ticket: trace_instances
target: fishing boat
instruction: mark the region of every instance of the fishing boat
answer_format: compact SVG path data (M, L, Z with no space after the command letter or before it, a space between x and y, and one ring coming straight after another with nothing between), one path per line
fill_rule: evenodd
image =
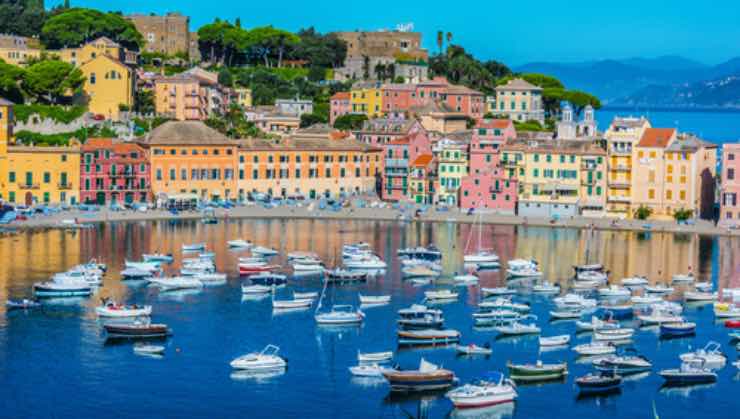
M413 370L383 371L382 374L389 383L392 391L400 391L404 392L417 391L424 391L444 389L451 387L455 379L454 373L449 370L443 369L436 365L428 362L421 358L419 369Z
M632 276L634 277L629 277L621 279L621 283L623 286L634 287L640 287L645 286L649 283L647 278L642 276Z
M537 262L533 260L515 259L508 261L506 271L508 276L514 278L531 278L538 277L542 276L542 272L539 269Z
M532 287L532 291L535 293L545 294L556 293L560 293L560 286L556 284L552 284L552 283L548 281L544 281L543 283L537 284Z
M481 291L484 297L493 296L499 296L512 295L516 294L516 290L511 288L503 287L497 287L493 288L481 287Z
M434 270L422 265L415 265L417 266L406 267L402 268L401 271L404 278L418 278L420 277L425 278L429 277L431 278L440 276L440 272Z
M150 283L154 284L165 290L172 290L193 289L202 288L205 284L196 278L187 276L178 276L174 277L151 278Z
M166 324L157 323L153 323L147 318L140 318L130 323L106 323L103 326L108 336L112 338L154 338L165 337L171 334L171 332Z
M600 288L598 291L599 296L603 298L608 298L631 297L631 292L629 289L615 285L611 285L604 288Z
M252 285L242 284L241 287L242 293L248 295L257 295L268 294L273 291L273 287L269 286L261 285Z
M539 337L539 344L541 347L560 346L569 344L570 340L570 335L557 335L559 336Z
M258 255L264 257L274 256L280 253L276 250L271 248L260 246L253 246L250 251L254 255Z
M423 292L427 300L455 300L459 297L459 293L448 289L440 289L438 290L432 290Z
M148 261L142 262L130 261L126 260L124 263L124 267L127 269L134 268L134 269L145 270L150 272L154 272L160 270L160 262L154 261Z
M286 360L278 355L280 348L270 344L265 347L262 351L246 354L239 357L230 362L230 366L235 369L243 370L258 371L281 369L286 368L287 364Z
M391 300L391 296L389 295L369 296L360 294L359 297L360 304L365 305L377 305L388 304Z
M490 343L485 343L482 347L474 344L463 345L457 344L455 348L458 354L472 355L488 355L492 354L492 351Z
M718 297L717 293L708 292L692 291L688 291L684 293L684 300L687 302L709 302L716 301Z
M686 363L703 362L704 367L710 369L721 369L726 365L727 357L720 351L721 345L714 341L709 341L704 348L698 349L696 351L684 353L679 356L682 362Z
M156 345L141 343L136 343L133 347L133 351L138 354L149 355L162 355L165 351L165 347L160 345Z
M286 275L267 272L262 272L255 275L250 276L249 279L252 284L255 284L269 286L277 286L286 284L287 280L287 276Z
M442 330L434 329L428 329L424 330L398 330L397 333L399 345L429 345L458 343L461 335L459 331L451 329Z
M28 309L35 308L41 306L40 302L29 299L24 299L18 300L7 300L5 305L7 309Z
M652 369L652 364L645 356L638 355L634 349L627 349L623 354L617 355L611 355L593 361L592 365L596 370L604 372L613 372L622 375L634 374L649 371Z
M229 248L236 249L244 249L248 248L252 246L252 244L250 241L241 239L233 239L235 240L231 240L227 241L227 245Z
M399 326L404 329L421 329L442 328L444 320L442 311L437 309L428 308L426 305L414 304L411 307L398 310L399 318L397 322Z
M144 262L148 262L170 263L175 259L171 253L165 254L156 252L158 253L146 254L142 255Z
M631 339L634 333L634 329L628 328L614 328L610 329L598 329L594 331L593 339L597 341L622 341Z
M695 279L692 273L687 273L689 274L676 274L672 276L672 282L675 283L689 283L694 282Z
M103 304L95 309L96 314L100 317L120 318L133 317L151 316L152 306L148 305L140 306L135 304L131 305L118 304L113 299L103 299Z
M616 347L613 343L609 342L601 341L593 341L595 342L586 343L577 345L572 348L575 352L581 356L586 356L603 355L614 354L616 351Z
M397 254L400 257L404 257L413 259L436 260L440 260L442 257L442 253L435 245L431 244L425 247L422 246L414 248L408 248L398 249Z
M396 368L382 366L376 363L371 364L362 364L355 366L349 368L350 373L354 376L363 377L383 377L383 372L390 371L396 371Z
M531 382L553 380L563 378L568 374L567 363L545 364L539 359L535 364L514 364L510 361L507 362L510 378L516 381Z
M33 287L34 295L39 298L54 297L64 297L87 296L91 295L93 290L92 286L87 281L80 279L76 279L65 277L55 277L51 281L34 283Z
M311 306L313 302L313 299L297 299L295 298L291 300L273 300L272 303L273 309L288 309L307 308Z
M581 394L597 394L606 393L618 389L621 385L623 380L621 376L613 372L602 372L599 374L595 374L591 373L577 378L575 382L579 389Z
M733 303L713 303L713 309L715 318L740 318L740 306Z
M503 374L499 372L489 372L486 375L470 384L466 384L449 391L446 395L457 409L480 408L512 402L518 397L515 384L511 381L505 378Z
M359 324L363 322L365 316L363 312L354 308L352 305L334 305L329 312L318 313L319 304L317 308L317 312L314 317L318 325L340 325Z
M382 362L391 360L393 357L393 352L391 351L380 352L368 353L362 353L358 351L358 358L357 356L359 362Z
M144 270L137 268L127 268L119 272L123 280L137 280L146 279L153 276L153 272L148 270Z
M182 244L182 251L187 252L195 252L205 250L206 246L205 243L200 243Z
M353 282L366 281L368 276L368 272L357 271L353 271L341 268L336 268L329 270L325 270L325 274L329 282Z
M510 324L501 325L494 327L494 330L498 332L500 335L507 336L525 335L532 334L538 334L542 331L539 327L534 324L525 324L515 321Z
M717 378L717 374L710 369L705 367L702 362L695 362L689 363L683 362L679 368L660 370L659 375L664 378L666 385L686 385L708 383L716 382Z
M690 336L695 334L696 324L692 322L676 322L674 323L664 323L660 324L660 334L661 338L669 337L673 337Z
M645 286L644 288L645 292L653 294L669 294L673 292L675 288L660 284L656 284L658 285L650 286Z

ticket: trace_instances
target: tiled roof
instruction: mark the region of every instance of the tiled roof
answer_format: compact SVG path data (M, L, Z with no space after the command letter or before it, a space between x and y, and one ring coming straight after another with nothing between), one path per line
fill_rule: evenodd
M518 151L563 154L596 155L606 155L606 151L601 147L590 141L580 140L560 140L556 139L544 140L519 139L509 141L503 147L503 151Z
M383 150L351 139L331 139L327 137L311 137L296 138L290 137L276 140L260 139L251 138L247 139L237 140L240 149L248 151L318 151L371 152L379 152Z
M459 95L479 95L483 96L483 93L465 86L461 85L449 85L446 90L446 94Z
M350 92L338 92L331 96L331 100L349 100L350 98Z
M432 161L433 157L431 154L422 154L416 158L412 164L412 166L419 167L425 167Z
M199 121L169 121L152 130L149 135L141 139L141 143L152 145L235 145L235 143L222 134Z
M495 90L542 90L541 88L526 81L522 79L518 78L514 79L508 81L505 85L497 86Z
M387 83L382 86L383 91L384 90L409 91L415 91L416 89L416 85L412 84L402 83Z
M644 147L665 148L676 133L675 128L649 128L645 130L640 141L637 146L640 147Z
M497 129L506 129L513 125L512 121L509 119L482 119L476 124L476 128Z

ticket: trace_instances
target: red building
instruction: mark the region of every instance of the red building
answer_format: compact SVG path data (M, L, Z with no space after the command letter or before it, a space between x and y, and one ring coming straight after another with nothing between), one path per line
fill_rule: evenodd
M125 142L108 138L90 138L81 148L80 193L80 201L86 203L93 203L101 205L116 203L120 204L138 202L146 202L150 194L150 166L147 151L138 144Z

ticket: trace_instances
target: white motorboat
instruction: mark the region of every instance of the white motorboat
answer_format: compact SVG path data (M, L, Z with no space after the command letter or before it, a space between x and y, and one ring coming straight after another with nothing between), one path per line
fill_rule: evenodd
M706 344L704 348L691 352L684 353L679 356L682 362L687 363L703 363L704 367L711 369L721 369L726 365L727 358L720 349L721 345L715 341L711 341Z
M525 278L538 277L542 276L542 272L539 269L537 262L533 260L515 259L508 261L507 265L508 267L506 271L509 277L516 278Z
M238 260L240 264L267 264L267 260L264 257L260 256L250 256L248 257L239 257L239 259Z
M158 271L160 268L160 262L139 262L125 260L125 268L131 268L149 271L152 272Z
M440 272L429 268L423 265L417 265L415 266L405 267L401 269L402 274L404 278L431 278L440 276Z
M136 268L126 268L120 272L122 279L129 280L146 279L153 276L153 272Z
M684 293L684 298L686 302L709 302L716 301L718 297L717 293L706 292L694 291L688 291Z
M510 324L494 327L495 331L502 335L515 335L538 334L542 331L540 328L534 324L524 324L517 321Z
M362 353L358 351L358 358L357 356L359 362L382 362L391 360L393 357L393 352L391 351L382 352L366 353Z
M582 356L606 355L616 353L616 346L610 342L602 341L593 342L577 345L572 348L575 352Z
M464 274L460 275L455 275L452 280L456 283L461 284L465 284L476 283L480 280L479 279L476 275L472 274Z
M378 365L375 363L371 364L361 364L356 366L350 367L349 366L349 370L353 376L364 377L383 377L383 372L389 372L394 371L397 369Z
M95 286L102 284L102 279L100 275L89 273L85 271L79 270L76 271L72 270L66 272L61 273L57 273L52 276L52 281L73 280L78 280L86 282L88 285Z
M173 277L151 278L150 283L154 284L165 290L169 290L192 289L201 288L205 285L198 279L193 277L183 276Z
M682 316L673 314L666 311L660 310L654 310L646 314L639 314L635 317L640 321L642 325L658 325L666 323L680 323L684 321Z
M529 312L531 308L529 304L521 303L516 303L507 298L499 297L489 301L483 301L478 304L478 307L482 310L486 310L505 309L525 313Z
M267 345L261 352L257 352L246 354L235 359L230 363L231 367L235 369L256 371L261 370L267 370L284 369L287 365L287 361L278 355L279 347L272 345Z
M408 308L398 310L399 317L398 324L401 328L410 329L442 328L444 322L442 310L433 309L424 305L414 304Z
M319 296L318 292L294 292L292 296L296 299L315 299Z
M372 255L356 259L348 260L345 259L343 263L345 268L350 269L379 270L386 269L388 265L383 260L376 256Z
M514 383L498 372L491 372L481 379L471 384L467 384L449 391L446 395L457 409L476 408L481 408L489 406L498 405L512 402L518 397Z
M248 248L252 246L252 244L250 241L241 239L236 239L227 241L228 248L237 249L244 249Z
M135 305L128 305L118 304L112 300L104 300L103 305L96 307L95 310L96 314L100 317L120 318L133 317L142 317L151 315L152 306L148 305L141 306Z
M625 278L621 280L621 284L624 286L635 287L639 287L644 286L649 284L648 279L642 276L633 276L635 277L631 277Z
M532 287L532 291L535 293L545 294L558 293L560 292L560 287L558 284L554 284L548 281L544 281L543 283L537 284Z
M494 252L486 250L482 250L469 254L464 255L464 263L469 264L488 263L499 262L499 257Z
M706 281L704 282L698 282L694 284L696 290L702 292L710 293L712 291L713 287L711 283L711 282Z
M504 309L497 309L495 310L488 310L484 311L476 312L472 314L473 319L478 323L476 324L497 322L512 321L521 319L523 317L517 312L512 310Z
M155 345L143 343L139 342L141 343L136 343L133 347L133 351L138 354L149 355L162 355L165 351L165 347L160 345Z
M569 344L570 340L570 335L560 335L556 336L543 337L543 336L539 337L539 342L540 346L560 346Z
M315 252L305 251L292 251L287 254L288 261L299 260L318 260L319 256Z
M431 290L423 292L427 300L453 300L458 299L459 293L448 289L440 289L438 290Z
M672 282L675 283L689 283L694 282L695 279L692 273L687 273L689 274L676 274L672 276Z
M473 344L463 345L459 344L455 345L455 350L456 348L457 353L461 354L470 355L488 355L492 354L492 350L490 344L486 343L484 346L480 346Z
M292 267L295 272L323 272L326 268L319 262L299 260L294 260L296 261L291 262Z
M437 262L428 260L418 259L401 259L401 264L402 268L409 268L417 266L422 266L435 271L440 272L443 270L441 265Z
M593 338L597 341L622 341L631 339L634 333L634 329L628 328L612 328L608 329L600 329L594 330Z
M313 299L299 299L295 298L291 300L273 300L272 303L273 309L288 309L307 308L311 306L313 302Z
M581 318L586 311L582 309L576 308L566 308L568 309L557 310L549 312L551 319L556 320L573 319L577 319Z
M223 273L207 272L201 272L194 275L194 277L202 282L206 285L211 285L222 284L226 282L227 278L227 274Z
M356 310L352 305L334 305L329 312L315 314L315 319L318 324L329 325L359 324L364 320L365 314L360 310Z
M598 291L599 296L603 298L621 298L619 297L625 298L631 296L631 292L629 289L615 285L611 285L604 288L600 288Z
M715 302L713 305L714 314L716 318L740 318L740 307L734 303L723 303Z
M576 326L578 331L591 331L603 329L615 328L619 328L619 323L614 321L607 321L600 319L593 315L590 322L582 321L577 321Z
M264 256L262 257L274 256L278 254L278 251L274 249L266 247L260 246L255 246L251 248L251 253L255 255Z
M206 246L205 243L200 242L202 243L182 244L182 251L187 252L195 252L205 250Z
M362 305L375 305L388 304L391 300L391 296L389 295L370 296L359 294L359 300Z
M653 286L645 286L644 288L645 292L652 294L669 294L673 292L675 288L661 284L657 284Z
M243 294L259 295L260 294L268 294L273 291L273 287L269 286L261 285L252 285L242 284L241 288Z
M570 293L563 296L558 297L553 300L556 306L560 309L578 309L595 308L597 304L597 300L586 298L579 294Z
M88 296L92 294L93 288L88 282L83 279L79 279L66 277L58 277L46 282L39 282L34 284L33 287L34 293L36 297L67 297Z
M571 289L577 291L590 291L604 284L600 281L588 281L582 280L573 282Z
M636 305L646 305L658 303L664 300L661 296L647 294L640 296L632 296L629 301Z
M174 259L173 254L164 254L156 252L151 254L143 254L142 256L145 262L152 262L171 263Z
M608 278L608 274L604 272L596 271L583 271L576 274L576 281L595 281L601 283L606 282Z
M482 287L481 290L482 294L486 297L491 296L499 296L512 295L516 294L516 290L511 288L503 287L498 287L492 288Z

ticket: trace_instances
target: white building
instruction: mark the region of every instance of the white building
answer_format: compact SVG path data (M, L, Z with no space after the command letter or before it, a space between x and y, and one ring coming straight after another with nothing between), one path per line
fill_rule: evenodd
M496 96L495 109L490 107L489 111L495 114L506 115L512 120L523 122L531 120L537 121L541 124L544 124L545 116L542 98L542 88L534 85L522 79L514 79L509 81L505 84L496 88Z

